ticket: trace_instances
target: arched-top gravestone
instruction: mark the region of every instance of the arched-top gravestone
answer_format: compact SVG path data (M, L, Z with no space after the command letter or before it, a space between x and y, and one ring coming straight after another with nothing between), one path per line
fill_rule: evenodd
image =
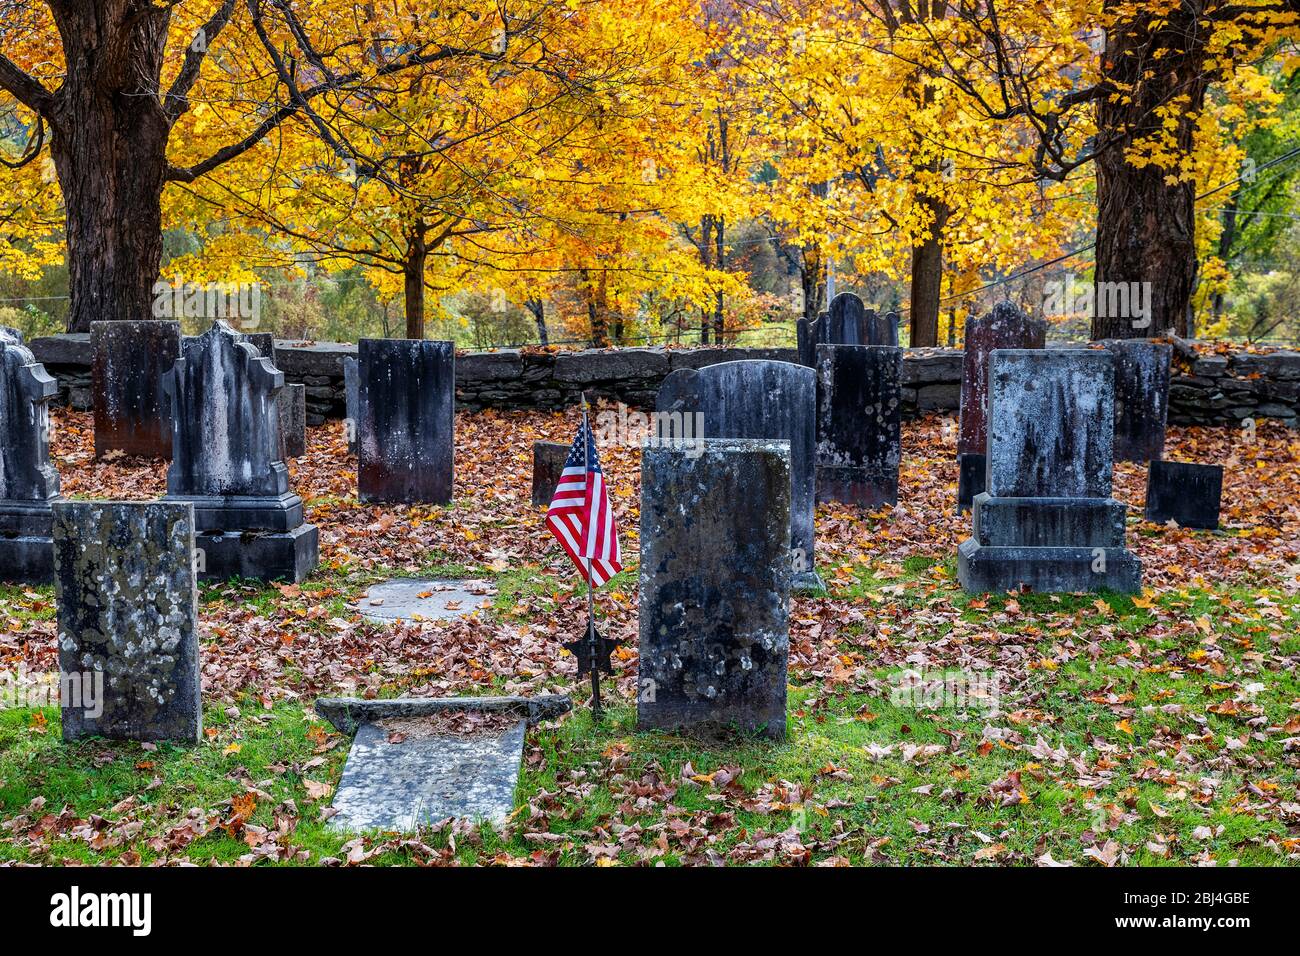
M816 486L815 455L816 379L812 369L786 362L745 360L674 371L663 380L656 403L657 412L703 413L704 438L789 440L791 447L791 538L793 585L796 589L814 589L822 586L814 570L814 519Z
M164 389L172 404L173 454L168 476L168 499L193 502L202 576L214 580L237 575L264 580L283 577L298 581L317 565L317 528L304 524L302 499L289 491L288 472L281 455L278 395L283 386L283 374L240 333L218 319L204 335L185 341L180 358L164 377Z
M59 476L49 458L48 402L58 393L57 383L34 358L18 331L0 326L0 580L38 584L52 579L53 569L51 503L59 499Z
M800 363L811 368L816 368L816 348L819 344L898 347L898 333L899 317L896 312L878 313L866 308L860 297L850 291L835 295L826 311L813 321L799 320L804 324L798 327L798 347Z
M996 303L990 314L969 319L966 326L960 405L960 427L957 450L959 454L985 454L987 442L989 357L994 349L1043 349L1046 341L1046 323L1028 316L1009 301Z

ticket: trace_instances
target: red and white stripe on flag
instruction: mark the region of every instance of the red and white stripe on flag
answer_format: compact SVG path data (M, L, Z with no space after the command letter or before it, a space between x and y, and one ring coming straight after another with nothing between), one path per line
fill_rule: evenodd
M600 587L622 569L620 544L606 485L585 414L546 514L546 526L557 539L584 579L593 587Z

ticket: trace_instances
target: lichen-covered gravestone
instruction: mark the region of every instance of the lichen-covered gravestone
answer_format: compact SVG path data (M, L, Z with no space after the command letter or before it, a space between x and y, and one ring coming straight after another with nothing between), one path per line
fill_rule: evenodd
M800 320L802 324L797 326L800 363L811 368L816 368L816 347L823 344L897 347L899 340L898 335L899 315L893 311L880 314L867 308L857 294L846 292L833 297L827 311L811 321Z
M1172 347L1167 344L1141 340L1109 340L1105 344L1113 356L1115 364L1115 423L1114 456L1117 461L1146 462L1163 458L1171 374Z
M453 498L455 380L453 342L364 338L358 346L358 488L361 501L448 504Z
M818 500L872 507L897 503L899 467L901 458L901 393L902 349L893 347L834 345L821 345L817 347L818 399L816 457Z
M91 322L92 378L95 454L101 457L110 452L119 451L128 455L167 459L172 455L172 442L169 401L163 391L162 378L180 355L181 337L179 322L165 320Z
M989 314L970 318L966 324L960 402L960 422L957 453L986 454L987 441L989 355L996 349L1044 349L1046 334L1046 322L1030 318L1013 304L1005 301L997 303Z
M534 442L531 499L533 506L547 506L553 497L570 450L571 446L565 443L545 442Z
M345 431L348 444L348 451L350 455L355 455L357 451L357 431L356 427L359 403L359 391L358 362L355 357L349 356L344 358L342 362L343 366L345 389Z
M315 568L318 560L318 534L316 526L304 523L302 498L289 491L288 472L281 456L278 396L284 376L242 336L219 319L206 333L185 343L182 356L163 380L173 407L173 458L168 474L168 500L193 502L201 577L211 581L237 576L261 580L283 579L301 581Z
M995 350L990 357L987 491L974 497L974 536L959 545L959 581L970 592L1004 592L1027 588L1041 592L1140 591L1141 565L1125 545L1125 506L1111 497L1113 418L1113 361L1104 350L1054 349L1048 350Z
M0 580L21 583L46 583L53 578L53 554L51 540L51 503L59 499L60 478L50 460L48 403L58 392L57 383L34 358L17 330L0 326Z
M797 590L816 590L823 586L814 569L814 518L816 494L816 377L812 369L790 363L771 361L735 361L693 369L679 369L665 377L657 397L656 410L660 413L701 413L705 438L726 438L784 440L790 444L792 488L790 514L791 564L794 572L793 587Z
M688 449L647 445L643 450L640 542L638 727L715 735L733 730L780 739L784 737L789 634L790 454L787 441L705 439Z
M66 690L62 696L62 730L65 741L93 735L143 741L169 740L198 743L201 727L193 505L179 502L90 502L55 502L53 530L60 672Z

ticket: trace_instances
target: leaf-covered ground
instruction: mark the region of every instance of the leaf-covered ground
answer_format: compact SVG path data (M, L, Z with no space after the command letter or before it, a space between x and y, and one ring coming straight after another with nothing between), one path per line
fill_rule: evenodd
M1120 464L1115 495L1133 506L1129 542L1144 561L1147 590L1140 596L966 596L954 583L954 552L970 521L955 515L954 423L939 417L905 425L902 504L877 513L819 508L817 561L831 593L793 601L788 742L712 744L634 731L638 454L632 442L602 449L630 567L598 597L609 634L624 638L611 713L593 728L573 661L559 646L582 630L585 598L529 500L532 441L570 439L577 414L516 413L458 415L457 502L450 508L359 507L340 423L310 430L308 454L290 467L322 536L322 568L304 585L275 587L234 582L201 591L206 741L195 749L95 741L62 745L56 708L0 710L0 862L658 864L706 863L1264 864L1300 861L1300 435L1265 422L1255 434L1172 428L1168 457L1226 464L1224 530L1206 534L1141 523L1145 469ZM530 732L517 811L503 831L452 822L414 837L335 835L324 824L349 742L310 714L317 695L538 693L570 690L581 702L573 715ZM451 622L380 626L363 622L350 606L368 585L398 572L475 578L484 597L473 615ZM52 449L68 496L146 499L165 493L165 467L157 461L93 459L89 415L58 412ZM55 669L53 589L0 588L0 673ZM905 669L930 682L908 695L898 689Z

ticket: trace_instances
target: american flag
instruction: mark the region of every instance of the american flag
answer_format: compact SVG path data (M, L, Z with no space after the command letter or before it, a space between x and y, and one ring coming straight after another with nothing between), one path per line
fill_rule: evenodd
M622 569L620 545L606 486L585 409L583 419L571 448L546 515L546 525L562 546L584 579L593 587L600 587Z

